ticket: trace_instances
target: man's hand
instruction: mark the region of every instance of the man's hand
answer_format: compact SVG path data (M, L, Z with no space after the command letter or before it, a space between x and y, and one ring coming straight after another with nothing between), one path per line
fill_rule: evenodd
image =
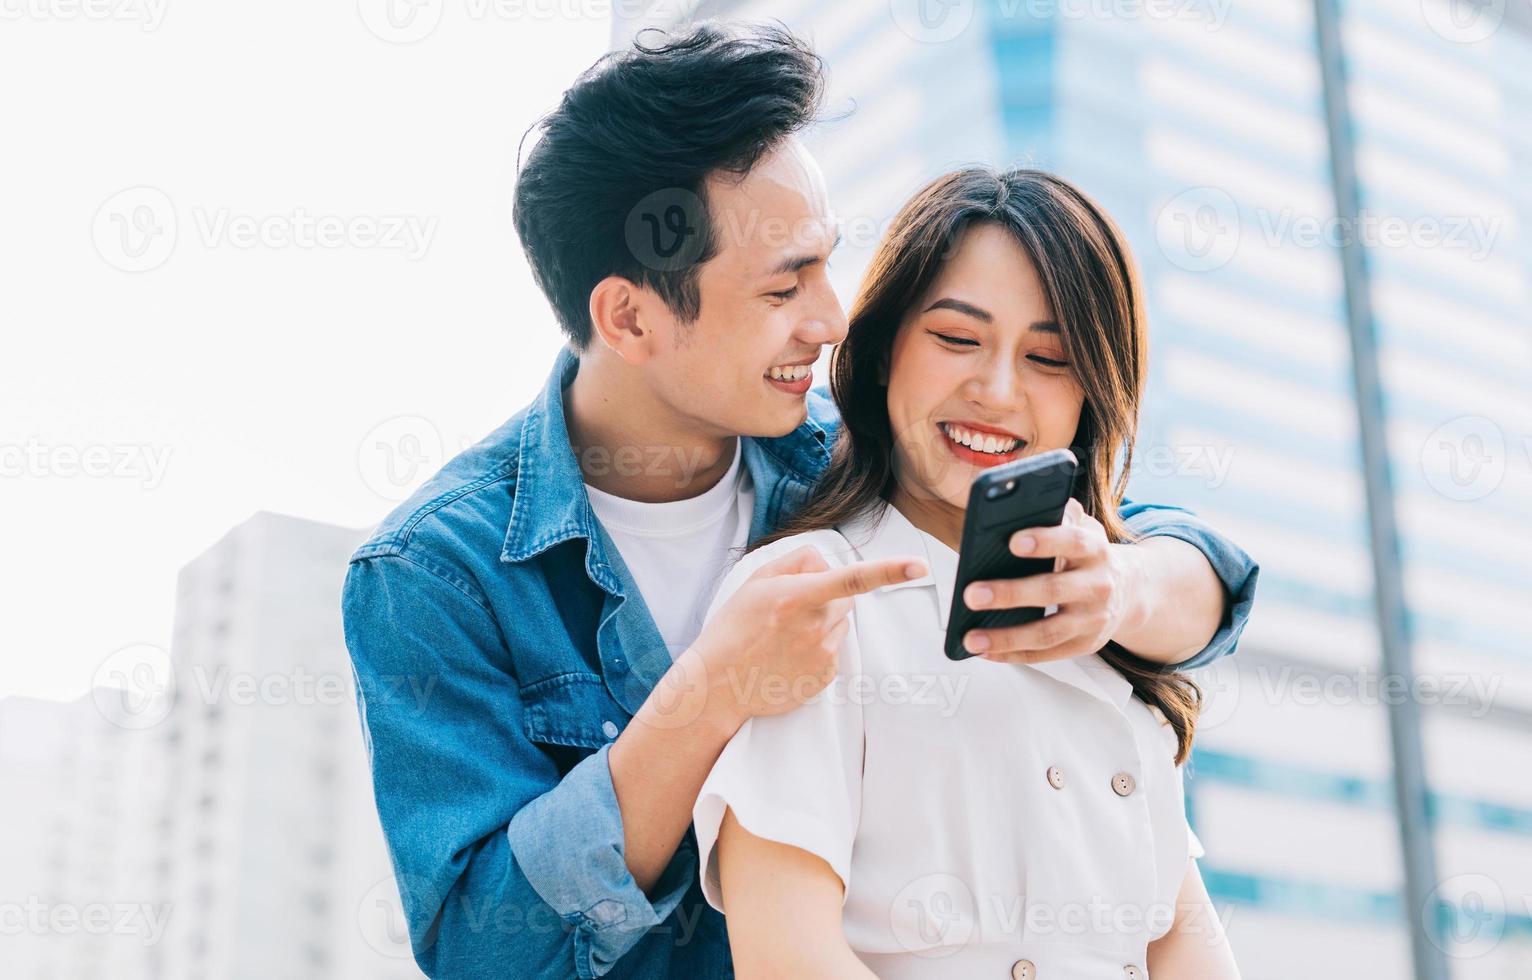
M1009 540L1012 553L1024 557L1057 557L1056 571L1018 579L974 582L965 589L964 600L971 610L1059 606L1054 614L1020 626L968 631L963 645L976 655L1002 662L1040 662L1086 655L1100 650L1124 625L1129 617L1134 568L1125 545L1112 545L1099 521L1085 513L1079 502L1071 498L1060 526L1024 529L1013 534Z
M760 567L721 603L697 640L674 661L610 749L609 767L623 822L625 857L635 881L648 895L669 864L691 820L691 809L706 776L729 740L749 717L787 712L823 689L836 675L841 642L849 628L852 596L926 574L923 561L911 558L858 563L833 570L815 547L805 546Z
M706 703L702 709L692 702L691 710L706 710L727 727L736 728L750 717L785 713L822 691L836 675L840 647L850 624L853 596L927 574L924 562L913 557L860 562L832 569L817 549L807 545L758 568L718 609L686 656L693 657L683 668L693 700L701 693Z

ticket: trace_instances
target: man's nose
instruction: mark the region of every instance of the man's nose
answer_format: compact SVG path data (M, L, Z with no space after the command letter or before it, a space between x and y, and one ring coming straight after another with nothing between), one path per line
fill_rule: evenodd
M816 305L808 314L800 329L800 336L805 342L830 345L837 344L844 340L848 331L848 321L844 310L833 289L826 285L818 293Z

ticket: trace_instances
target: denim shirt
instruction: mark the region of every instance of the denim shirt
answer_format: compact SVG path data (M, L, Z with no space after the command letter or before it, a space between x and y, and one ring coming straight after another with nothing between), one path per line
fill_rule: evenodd
M733 975L723 918L706 903L698 886L696 837L690 828L650 896L638 887L625 864L623 826L608 767L608 749L672 661L616 547L593 515L565 425L563 391L578 370L578 356L564 348L540 397L478 443L461 452L387 517L350 559L342 597L345 640L350 653L378 808L400 890L415 959L432 978L727 978ZM750 538L762 536L802 503L827 462L838 422L832 402L819 390L808 393L808 419L780 439L742 438L742 454L757 489ZM1252 558L1185 510L1124 502L1121 513L1140 535L1171 534L1202 549L1228 590L1230 611L1209 645L1180 667L1203 665L1233 650L1252 604L1258 568Z

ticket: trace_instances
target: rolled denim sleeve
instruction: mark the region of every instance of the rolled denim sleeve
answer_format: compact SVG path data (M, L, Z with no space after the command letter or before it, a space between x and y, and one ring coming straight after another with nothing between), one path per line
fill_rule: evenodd
M1215 530L1189 510L1171 505L1137 503L1124 498L1120 510L1121 516L1132 531L1141 537L1170 536L1195 546L1204 554L1226 589L1225 614L1215 634L1204 648L1185 661L1167 665L1136 658L1147 668L1166 672L1189 670L1206 665L1234 651L1253 606L1259 567L1255 560L1235 543Z
M422 970L432 977L590 978L606 975L648 928L670 916L696 873L695 845L684 842L660 879L652 902L637 885L625 864L623 827L604 747L561 774L551 757L527 737L520 692L503 628L469 579L425 557L389 552L352 560L341 596L345 637L357 683L357 697L378 810L401 894L412 950Z
M696 844L686 837L655 887L656 898L648 899L632 877L624 857L624 830L609 767L609 744L575 766L554 789L532 800L513 817L507 830L511 848L523 873L544 901L564 918L582 924L575 934L577 962L587 970L579 976L601 977L650 928L664 921L680 902L697 870Z

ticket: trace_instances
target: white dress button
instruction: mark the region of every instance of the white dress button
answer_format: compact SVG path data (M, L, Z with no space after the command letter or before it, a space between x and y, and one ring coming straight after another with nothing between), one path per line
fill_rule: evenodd
M1064 785L1064 775L1062 769L1056 766L1050 766L1046 771L1046 777L1049 785L1056 789L1062 789Z
M1120 796L1126 797L1132 793L1135 786L1135 781L1131 774L1124 772L1120 772L1112 777L1112 789Z
M616 724L612 720L608 720L603 723L602 728L603 733L609 738L615 738L618 734L618 729Z
M1013 964L1011 971L1012 980L1036 980L1037 976L1037 972L1035 966L1030 960L1022 959Z
M1126 965L1124 969L1125 980L1143 980L1144 976L1143 971L1138 967L1134 965Z

